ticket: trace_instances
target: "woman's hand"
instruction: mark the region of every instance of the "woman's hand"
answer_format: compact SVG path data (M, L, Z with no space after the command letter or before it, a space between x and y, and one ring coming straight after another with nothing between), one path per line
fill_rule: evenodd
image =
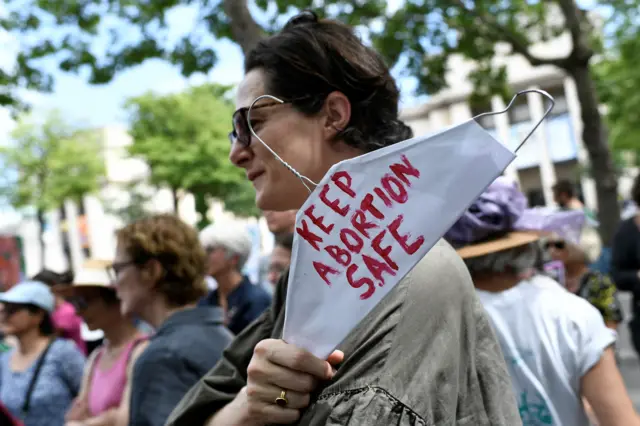
M326 361L318 358L306 351L286 343L282 340L268 339L260 342L255 346L254 353L247 370L248 375L246 388L240 393L237 407L242 407L248 421L242 424L260 425L275 424L290 424L298 420L300 416L300 410L306 407L310 401L310 394L317 386L320 381L330 380L336 372L332 366L341 363L345 355L340 351L334 351ZM276 405L276 399L280 397L283 390L287 401L285 406Z
M85 420L90 416L88 405L85 398L76 398L73 402L65 417L65 421L73 423Z

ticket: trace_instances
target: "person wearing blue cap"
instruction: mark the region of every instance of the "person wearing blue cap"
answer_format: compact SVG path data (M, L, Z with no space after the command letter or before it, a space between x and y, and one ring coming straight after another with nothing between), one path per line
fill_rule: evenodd
M26 426L42 426L63 425L65 414L80 387L85 357L71 340L57 338L51 315L55 307L55 298L47 285L37 281L27 281L18 284L0 295L0 322L3 333L14 337L17 343L15 347L6 352L0 354L0 401L14 417L18 418Z

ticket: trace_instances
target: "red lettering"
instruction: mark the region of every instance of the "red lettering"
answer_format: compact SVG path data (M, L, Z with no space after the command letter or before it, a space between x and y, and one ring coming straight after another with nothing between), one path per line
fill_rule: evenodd
M353 227L361 233L364 237L369 238L369 234L367 230L370 229L377 228L376 224L367 221L364 212L358 209L354 214L351 219L351 223Z
M399 215L388 227L390 233L396 240L400 244L407 254L413 254L423 245L425 240L423 236L419 236L413 243L409 244L408 241L410 234L402 235L399 234L398 230L403 220L403 215Z
M348 266L351 262L351 254L346 250L338 246L334 245L329 246L325 247L325 251L339 264L343 266Z
M366 255L362 255L363 260L368 269L374 278L379 281L379 286L383 286L385 283L383 275L384 271L392 276L395 276L396 274L387 264L379 261L378 260Z
M349 206L339 207L339 199L331 200L327 200L327 193L329 190L329 185L324 185L321 191L319 196L322 202L329 207L335 212L339 214L344 217L349 212Z
M402 204L406 202L408 198L408 194L406 190L400 181L396 178L388 174L382 178L381 182L383 187L391 197L395 201ZM396 189L392 188L392 182L394 187Z
M313 265L316 271L320 276L326 283L327 285L331 286L331 282L329 280L328 275L331 274L339 274L339 272L335 269L322 263L317 261L313 261Z
M362 210L370 213L378 219L384 219L384 214L381 212L372 204L374 199L373 194L367 193L364 197L361 203L360 208Z
M320 251L320 248L318 244L323 242L323 239L321 237L309 230L307 223L303 218L301 222L302 227L297 227L296 229L298 234L308 242L315 250Z
M311 221L324 232L329 235L335 224L331 224L327 226L323 223L324 216L316 217L313 212L316 206L312 204L311 206L307 208L304 212Z
M392 205L392 203L388 196L379 188L377 186L375 189L374 187L374 192L382 199L384 203L387 207L391 207Z
M373 240L371 245L374 250L381 258L385 260L388 265L395 270L398 270L398 266L389 256L392 250L392 246L388 244L385 248L381 246L382 241L386 233L386 230L382 230Z
M405 164L395 163L390 166L390 170L403 182L408 186L411 186L407 176L412 176L416 178L420 178L420 171L411 164L405 154L400 157Z
M354 198L356 194L351 188L352 179L348 172L344 171L338 171L331 176L332 181L346 194L353 198ZM340 179L344 177L344 182Z
M347 269L347 279L350 286L357 289L366 286L368 287L366 291L360 295L360 300L366 300L374 294L375 290L375 286L373 281L369 278L365 277L355 280L353 276L357 271L359 267L355 264L351 264Z
M354 231L348 228L343 228L340 233L340 238L344 245L352 252L356 254L360 252L363 247L364 242L360 236ZM352 241L349 241L348 235L351 237Z

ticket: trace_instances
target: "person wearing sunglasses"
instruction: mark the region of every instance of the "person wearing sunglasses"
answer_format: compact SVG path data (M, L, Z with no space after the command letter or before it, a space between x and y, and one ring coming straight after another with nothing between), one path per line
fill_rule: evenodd
M288 273L283 274L275 290L271 308L235 338L220 363L195 386L176 409L167 423L171 426L295 424L300 425L410 425L443 424L511 426L521 424L506 366L488 319L477 298L463 262L446 242L440 241L429 253L345 339L326 361L282 340ZM245 76L237 91L237 110L233 115L230 161L244 170L255 189L259 209L284 211L300 209L314 185L337 163L411 138L413 132L398 117L399 90L381 56L361 42L352 28L333 20L320 20L313 12L306 12L291 19L282 31L258 43L245 59Z
M15 348L0 354L0 400L12 415L26 426L41 426L64 425L65 415L80 388L85 358L73 341L57 337L51 316L55 308L55 298L47 284L35 281L25 281L0 294L0 319L3 333L14 337L17 343Z
M561 262L564 266L565 276L565 286L567 290L583 298L593 305L600 312L607 327L614 329L623 321L622 310L618 297L617 289L610 277L590 268L591 260L592 260L580 243L573 243L557 236L553 236L545 242L545 247L551 259Z
M72 305L59 296L55 296L55 309L52 315L52 319L55 327L62 337L73 340L81 351L85 356L89 353L87 344L82 335L82 320L75 311ZM46 284L51 288L63 285L69 285L73 282L74 276L73 272L69 271L62 273L58 273L48 269L43 269L35 275L31 280L42 282Z
M129 398L133 365L146 346L146 336L142 335L134 325L133 320L122 315L120 309L120 303L116 296L115 289L111 287L106 268L111 262L93 260L86 263L76 276L73 285L67 285L54 287L54 293L72 303L76 311L83 319L90 331L101 329L104 334L104 343L93 352L86 363L80 392L66 416L66 426L111 426L128 425Z
M204 280L206 269L206 254L199 241L197 231L173 215L160 214L148 217L131 223L117 232L117 246L115 260L109 269L123 315L137 316L155 329L147 347L135 363L132 379L128 426L164 426L171 411L190 388L214 366L234 336L224 325L224 313L220 307L206 306L197 306L198 301L208 292Z

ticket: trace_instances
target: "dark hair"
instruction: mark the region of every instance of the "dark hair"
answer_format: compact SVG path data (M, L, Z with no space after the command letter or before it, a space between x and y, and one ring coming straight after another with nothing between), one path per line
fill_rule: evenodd
M350 146L369 152L411 138L412 130L398 119L399 90L380 54L362 43L351 27L333 20L319 20L316 14L310 11L306 11L290 20L280 32L259 42L245 57L245 72L260 68L266 73L268 94L290 101L296 109L307 115L313 115L320 111L327 96L334 91L342 92L351 102L351 117L347 126L336 136Z
M41 335L46 336L51 336L56 333L56 330L51 316L48 312L41 308L35 305L31 304L27 304L26 308L30 313L34 314L43 313L43 318L39 325L39 330Z
M638 174L635 179L631 191L631 197L632 199L639 208L640 206L640 174Z
M99 295L100 299L108 306L113 306L121 304L116 293L115 289L108 287L99 287L97 288Z
M281 234L276 234L275 239L275 245L280 246L290 251L292 251L293 240L294 236L293 233L285 233Z
M142 265L153 258L161 263L164 269L164 276L157 285L157 290L164 295L168 303L180 307L196 302L208 292L205 281L206 254L199 241L198 232L176 216L168 214L157 214L131 223L117 231L117 240L131 258L135 264Z
M559 180L553 187L553 192L556 194L563 194L563 193L572 198L575 194L575 190L574 185L571 181L567 180Z
M47 269L43 269L32 278L32 280L41 282L51 287L61 284L70 284L73 282L74 276L73 272L71 271L60 273L55 272Z

